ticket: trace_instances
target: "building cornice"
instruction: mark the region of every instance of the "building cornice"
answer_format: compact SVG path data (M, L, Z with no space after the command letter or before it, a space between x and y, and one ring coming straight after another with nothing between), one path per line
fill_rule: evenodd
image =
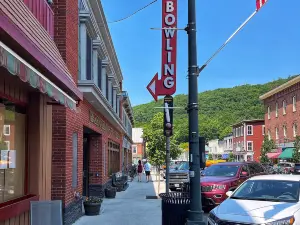
M284 90L299 82L300 82L300 76L298 76L289 81L270 91L266 93L259 97L260 100L264 100L278 93L279 92Z

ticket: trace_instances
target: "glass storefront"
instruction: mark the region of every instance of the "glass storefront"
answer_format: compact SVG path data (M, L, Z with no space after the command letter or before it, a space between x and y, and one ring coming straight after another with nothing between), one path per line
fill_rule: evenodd
M25 167L26 149L26 109L8 101L0 99L0 168L0 203L2 203L23 196L25 191L25 175L26 171Z
M108 142L109 164L108 175L110 175L112 174L120 171L120 146L119 144L112 141L110 141Z

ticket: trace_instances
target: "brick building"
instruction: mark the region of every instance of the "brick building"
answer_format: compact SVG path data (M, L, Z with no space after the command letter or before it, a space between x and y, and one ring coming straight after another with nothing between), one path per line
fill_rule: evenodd
M233 125L233 152L236 157L236 160L241 161L245 160L246 161L259 161L260 158L261 148L263 142L265 131L264 120L245 120Z
M291 80L261 96L260 97L264 104L265 108L265 123L266 131L270 139L274 140L278 148L283 150L289 147L293 147L295 138L298 134L298 126L300 123L300 105L298 102L300 98L300 75Z
M140 160L141 160L145 158L145 142L142 136L143 136L143 128L133 128L133 137L132 154L132 159L133 163L137 164L139 159Z
M52 109L56 107L71 114L75 114L76 104L84 98L72 78L78 71L69 71L53 39L54 35L54 15L52 9L45 0L25 1L0 1L0 134L0 143L1 147L0 162L0 224L19 225L30 224L30 201L37 200L51 200L52 196L51 189L51 172L57 173L60 168L53 168L51 164L52 146ZM61 192L64 186L58 186L54 191Z
M52 142L53 147L52 160L52 185L51 194L53 200L58 199L63 201L65 224L71 224L82 215L82 201L77 199L76 195L103 197L103 189L111 182L110 177L113 173L125 170L127 164L131 163L131 154L133 114L128 94L122 87L123 77L109 31L101 3L101 1L87 0L76 1L72 0L54 0L52 7L55 15L54 20L55 29L54 39L62 56L73 76L73 80L77 83L79 89L83 94L83 101L79 102L75 113L59 105L53 106L52 116L53 126L52 133L53 137Z

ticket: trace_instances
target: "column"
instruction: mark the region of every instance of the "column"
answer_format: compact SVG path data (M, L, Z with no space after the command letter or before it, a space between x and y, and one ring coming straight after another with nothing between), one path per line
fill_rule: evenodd
M112 84L113 80L113 76L109 75L111 76L108 76L108 88L107 86L108 90L108 98L107 98L111 106L113 106L112 101L112 89L113 85Z
M98 83L98 69L102 69L100 68L98 68L98 50L101 44L101 41L99 39L93 40L92 46L93 44L93 53L92 55L93 59L92 57L93 62L92 75L94 83L97 87Z
M113 102L112 100L114 112L117 112L117 91L118 87L117 86L113 86Z
M121 94L117 94L116 108L116 112L119 118L120 118L120 100Z
M101 74L101 90L104 97L108 97L106 95L106 91L107 87L106 87L107 71L108 61L109 60L105 59L101 61L102 68L100 69L102 69Z
M90 16L90 13L87 11L80 11L79 17L80 19L80 26L79 30L80 34L79 39L80 46L80 50L79 55L80 53L80 63L79 61L80 68L80 72L79 79L82 80L86 80L86 65L87 67L86 60L87 52L86 48L87 44L87 30L86 23L88 20Z

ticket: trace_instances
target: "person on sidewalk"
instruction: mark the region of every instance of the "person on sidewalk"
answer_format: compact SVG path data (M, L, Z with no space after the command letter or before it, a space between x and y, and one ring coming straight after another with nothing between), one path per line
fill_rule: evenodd
M140 159L138 162L138 182L141 182L142 178L143 167Z
M151 165L147 160L144 166L144 171L145 169L147 183L150 181L150 177Z

